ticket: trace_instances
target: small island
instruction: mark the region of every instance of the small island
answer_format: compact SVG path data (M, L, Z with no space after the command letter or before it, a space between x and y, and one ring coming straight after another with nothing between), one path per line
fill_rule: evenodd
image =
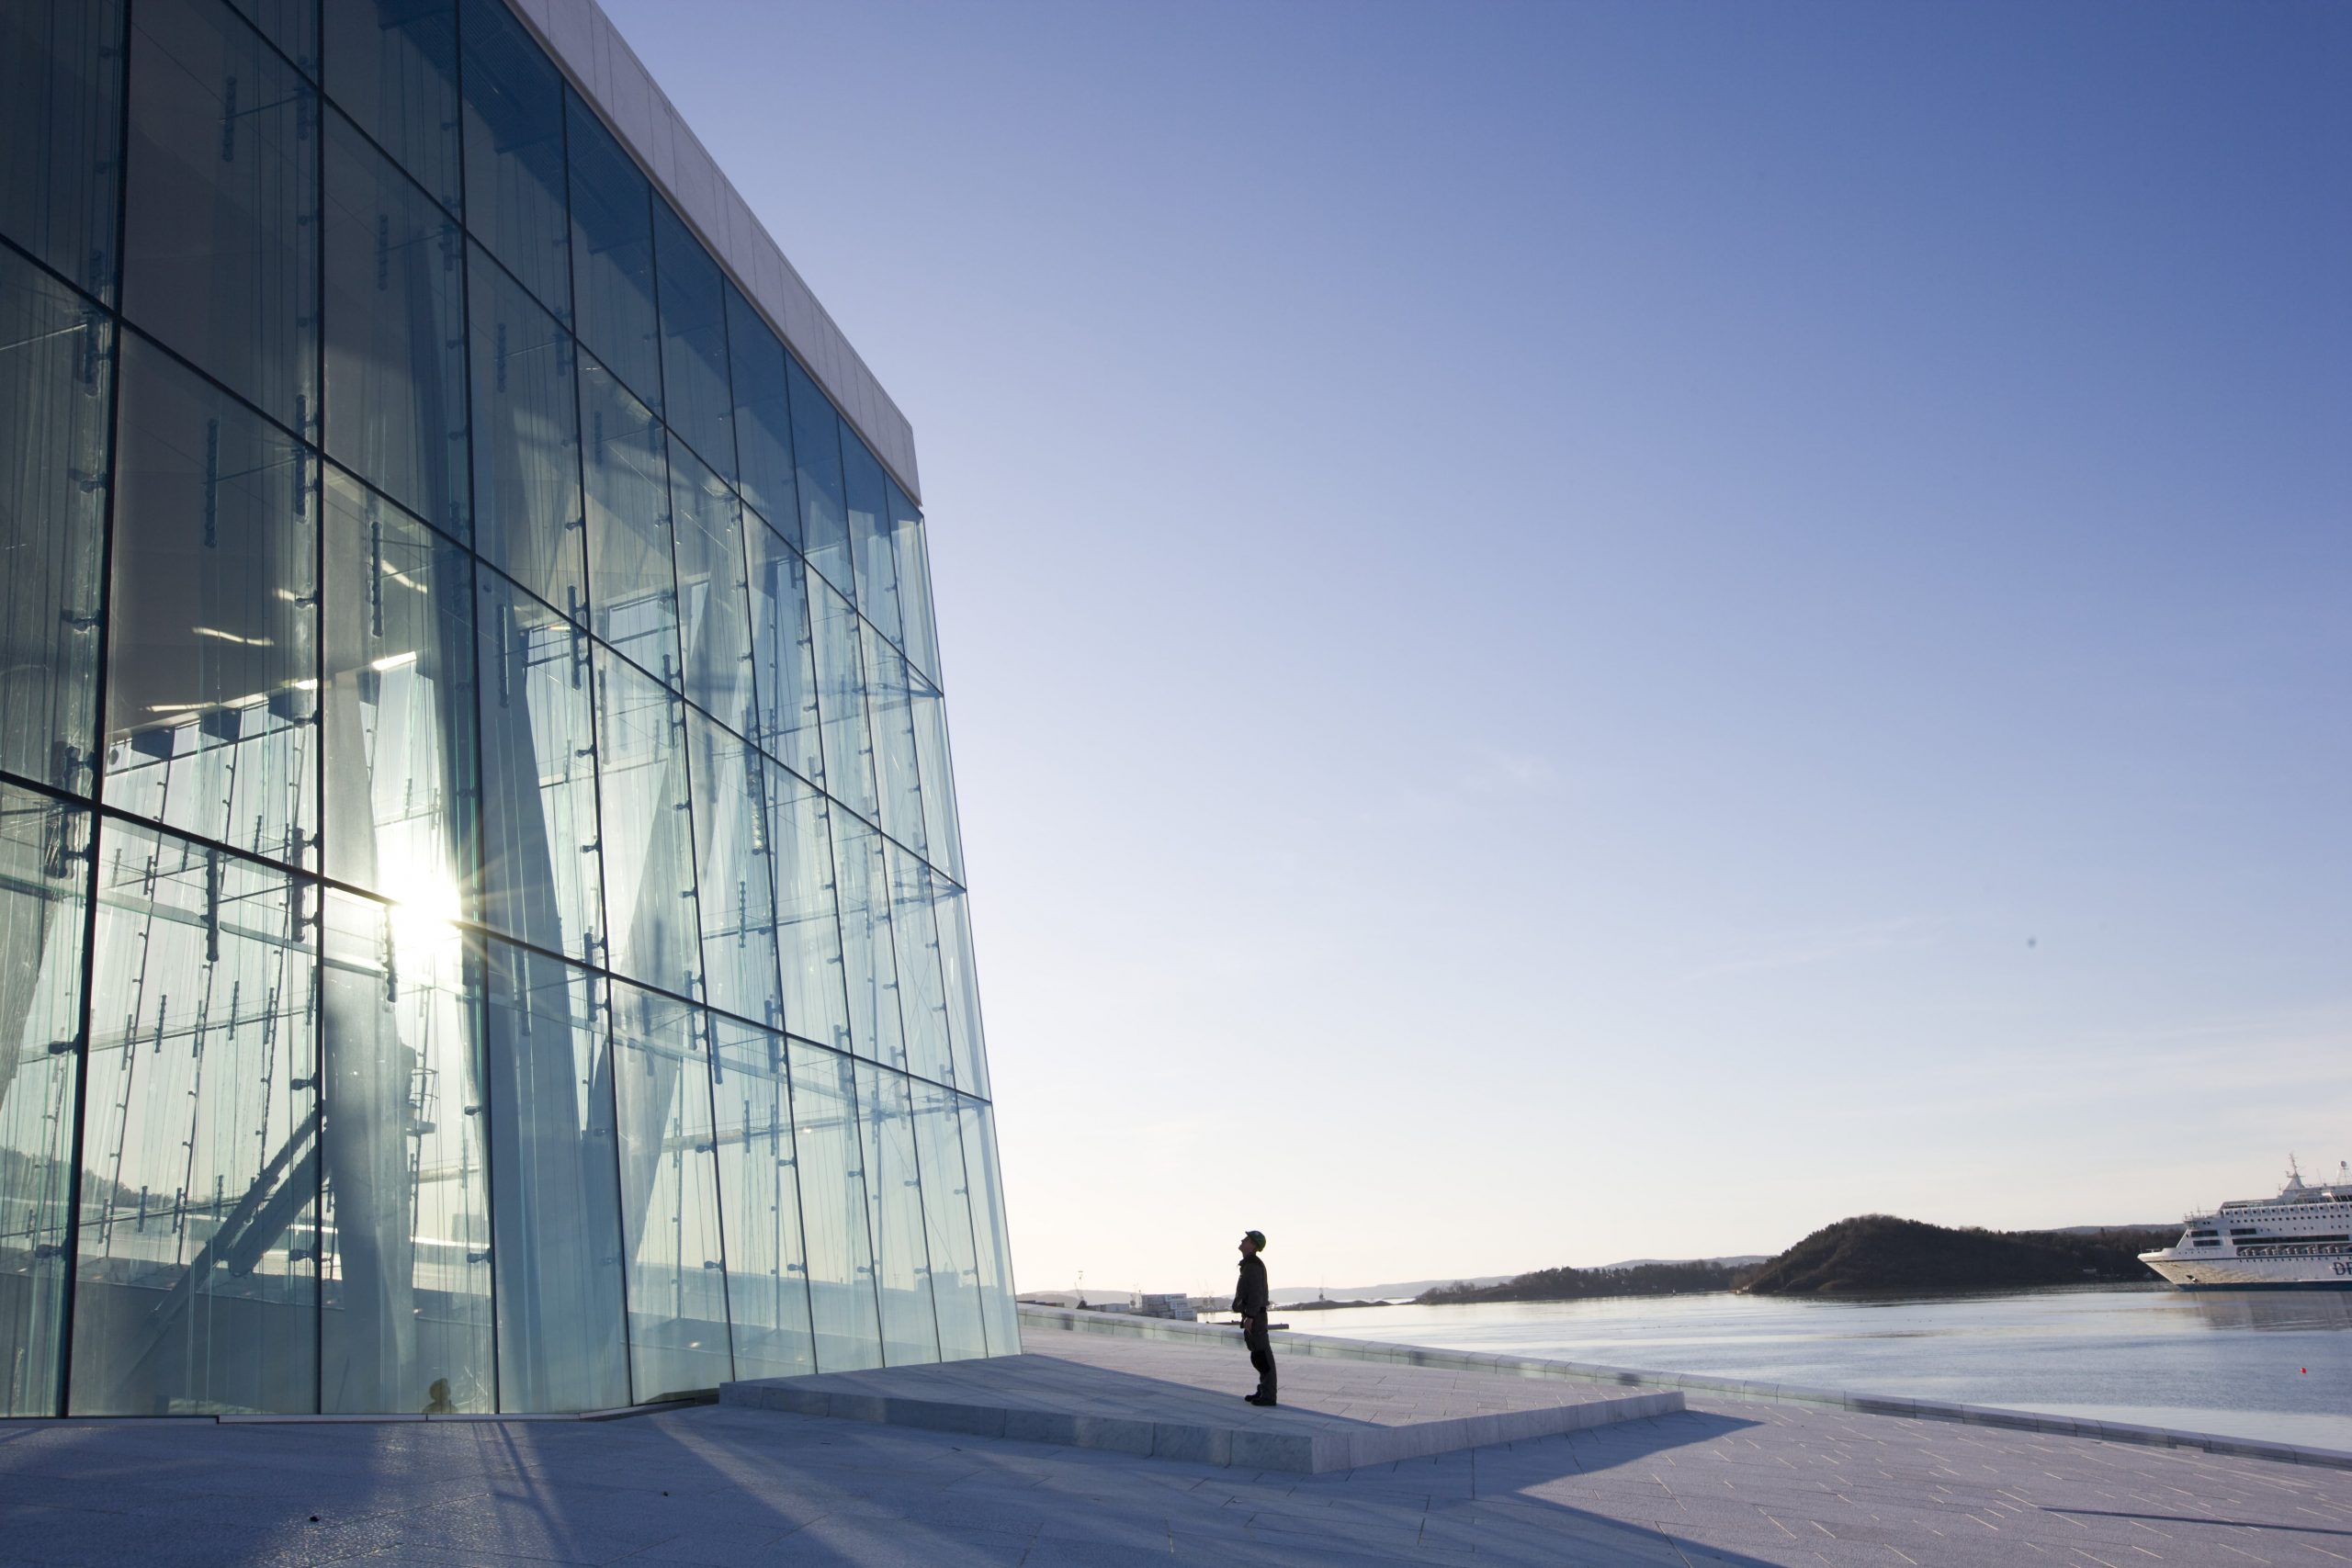
M2046 1232L1997 1232L1974 1228L1956 1229L1885 1215L1866 1215L1844 1220L1817 1231L1750 1274L1738 1287L1749 1293L1770 1295L1852 1295L1902 1292L1960 1292L2094 1283L2157 1283L2137 1254L2171 1245L2178 1230L2132 1227Z
M1361 1299L1339 1300L1318 1298L1313 1301L1283 1303L1277 1310L1287 1312L1304 1312L1370 1307L1391 1304L1381 1301Z

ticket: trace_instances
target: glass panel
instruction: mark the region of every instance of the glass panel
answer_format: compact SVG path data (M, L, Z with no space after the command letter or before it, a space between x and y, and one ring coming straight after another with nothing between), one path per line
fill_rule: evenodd
M911 677L910 693L921 781L926 853L933 863L958 884L966 880L944 703L942 695L918 674Z
M903 649L915 667L937 682L941 673L934 625L923 521L914 506L894 482L889 485L891 525L899 594Z
M600 366L583 360L581 389L586 458L585 491L595 629L605 640L674 686L679 662L676 591L662 431L649 411Z
M324 6L326 94L445 207L458 210L460 191L455 0L333 0Z
M908 665L897 649L880 638L871 626L861 626L870 724L876 758L881 824L888 833L921 854L928 855L923 794L919 783L918 739L914 722L913 692Z
M827 785L834 796L870 820L879 815L873 752L866 715L860 656L861 623L854 608L820 579L811 575L808 579Z
M0 766L79 794L89 794L93 781L107 435L113 333L109 321L10 252L0 251L0 559L7 564L0 578Z
M481 570L475 597L479 657L483 815L481 919L502 931L580 961L601 957L603 894L595 775L596 732L587 635L491 571Z
M0 144L10 152L0 163L0 232L94 295L111 301L114 293L123 22L121 0L14 0L0 7Z
M707 1018L692 1005L616 981L611 987L624 1222L629 1263L628 1298L633 1390L639 1403L716 1388L732 1374L718 1206L710 1068L704 1038Z
M751 735L765 750L808 779L822 784L824 773L805 564L778 534L753 520L747 524L753 661L760 710Z
M457 224L337 113L328 121L326 277L326 443L329 453L411 509L461 539L468 536L468 468L462 240Z
M585 972L539 953L494 941L488 943L487 1032L500 1409L541 1412L610 1409L630 1402L624 1326L622 1244L611 1062L594 979Z
M329 1412L487 1412L495 1409L490 1213L482 1126L481 986L480 949L444 918L414 904L390 905L332 891L327 895L322 986L327 1123L323 1136L327 1258L322 1289L321 1408Z
M891 919L898 964L899 1012L904 1027L906 1067L911 1073L938 1082L957 1083L953 1059L946 1004L942 977L942 956L933 911L933 874L925 863L893 843L886 846L892 903Z
M744 1379L801 1375L815 1371L801 1232L796 1147L783 1036L724 1019L715 1019L718 1068L714 1083L718 1173L736 1377Z
M860 439L844 426L841 436L845 466L846 502L857 603L870 622L894 643L901 637L900 613L892 531L888 513L888 491L882 468Z
M931 1261L931 1278L943 1359L953 1359L988 1355L967 1175L955 1094L935 1085L916 1082L911 1085L917 1147L922 1166L922 1199Z
M312 463L295 443L133 334L122 349L108 696L107 803L270 859L309 866L315 852L316 567Z
M738 478L743 499L798 547L800 525L793 471L792 437L786 352L771 328L733 286L724 286L735 428L740 467Z
M780 1030L786 1025L779 983L775 907L770 887L769 825L763 797L763 771L750 745L690 708L687 725L692 744L694 818L697 832L697 863L701 870L702 958L707 999L711 1005Z
M962 1126L967 1180L972 1205L984 1322L991 1354L1017 1354L1022 1348L1001 1183L999 1171L991 1107L958 1095L957 1109Z
M315 80L318 73L318 0L230 0L236 9L308 76Z
M794 776L768 763L765 768L786 1027L796 1033L847 1052L850 1039L828 800Z
M577 95L567 92L571 210L577 325L581 341L646 402L658 409L662 400L661 341L655 304L650 183L623 148Z
M614 972L684 995L697 995L694 986L700 964L684 703L656 682L600 647L596 649L600 797L609 930L608 962Z
M840 421L831 405L797 360L788 360L793 448L803 546L810 563L840 590L854 592L854 571L850 559L841 452Z
M966 1092L987 1097L990 1089L967 909L967 894L935 874L930 882L934 895L934 930L940 944L941 965L953 1064L952 1082Z
M100 834L98 923L87 1069L87 1116L70 1397L74 1414L146 1415L315 1411L320 1156L314 959L316 889L282 874L175 837L109 821Z
M578 413L574 387L574 351L571 335L478 248L470 252L469 277L475 543L481 555L534 593L577 620L585 614Z
M901 1075L860 1063L857 1072L860 1111L886 1365L938 1360L939 1347L908 1080Z
M461 19L464 144L468 212L471 231L547 306L568 322L571 319L564 138L564 95L560 73L501 0L463 0Z
M880 1333L874 1289L865 1162L856 1115L854 1068L852 1059L795 1040L788 1046L802 1211L808 1251L807 1270L818 1368L824 1372L867 1368L881 1364Z
M74 1131L78 1123L74 1053L81 1034L82 952L86 919L85 883L91 822L85 811L0 784L0 1343L12 1353L0 1386L0 1415L58 1415Z
M325 864L330 876L381 894L423 917L444 920L471 916L462 899L476 885L473 871L477 796L473 567L465 552L330 466L325 487L328 570L324 609L327 640L323 705Z
M905 1066L906 1055L899 1010L898 976L890 915L890 891L881 836L845 813L834 812L832 822L851 1040L856 1054L898 1067Z
M130 105L124 303L130 318L289 429L315 440L318 302L318 101L314 91L251 28L211 0L142 0L133 22L130 67L141 85Z
M654 220L658 256L666 417L670 425L710 468L732 480L736 461L729 388L725 298L718 267L665 202L654 202Z
M714 716L741 733L753 733L757 717L753 691L750 615L741 504L730 491L673 437L671 446L673 509L687 696Z

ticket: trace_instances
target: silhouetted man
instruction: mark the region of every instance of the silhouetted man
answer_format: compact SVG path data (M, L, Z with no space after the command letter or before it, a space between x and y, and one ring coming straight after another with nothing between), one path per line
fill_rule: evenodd
M1267 1243L1263 1233L1251 1229L1241 1237L1238 1282L1232 1310L1240 1316L1244 1340L1261 1381L1257 1392L1244 1396L1247 1402L1262 1406L1276 1405L1276 1371L1268 1332L1269 1298L1266 1270L1260 1256Z

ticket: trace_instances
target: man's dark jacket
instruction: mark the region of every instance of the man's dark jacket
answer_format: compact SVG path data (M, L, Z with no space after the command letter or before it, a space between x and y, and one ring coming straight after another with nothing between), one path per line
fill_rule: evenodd
M1232 1308L1237 1314L1256 1318L1263 1317L1268 1310L1268 1286L1265 1268L1261 1258L1253 1254L1240 1259L1238 1287Z

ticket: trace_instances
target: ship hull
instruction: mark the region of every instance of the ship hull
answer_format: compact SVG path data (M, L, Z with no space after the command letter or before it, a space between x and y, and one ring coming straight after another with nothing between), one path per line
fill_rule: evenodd
M2227 1257L2176 1257L2161 1253L2142 1254L2141 1260L2166 1280L2180 1288L2230 1290L2297 1288L2352 1290L2352 1258L2245 1258Z

